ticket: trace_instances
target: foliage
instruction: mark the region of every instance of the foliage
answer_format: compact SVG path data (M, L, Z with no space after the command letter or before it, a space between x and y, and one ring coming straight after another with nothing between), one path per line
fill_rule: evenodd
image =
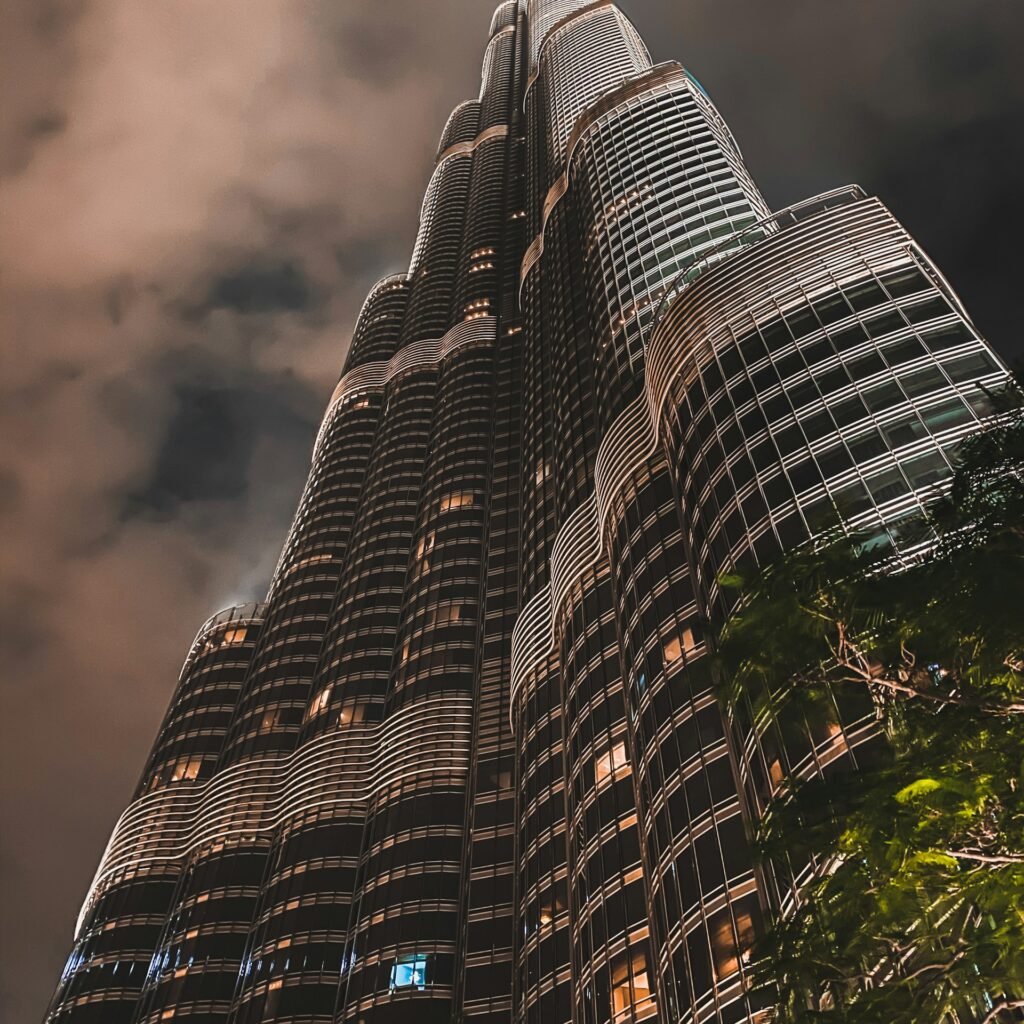
M933 1024L944 1021L1010 1021L1024 994L1024 417L1006 393L1002 421L963 443L950 490L930 511L928 554L909 563L837 530L757 576L724 581L743 592L744 602L722 634L719 660L730 704L752 703L755 714L769 703L775 715L811 715L848 691L870 692L887 740L860 771L807 781L790 779L769 807L758 838L760 854L777 864L821 859L830 867L803 888L798 911L776 924L754 952L761 983L777 991L779 1024Z

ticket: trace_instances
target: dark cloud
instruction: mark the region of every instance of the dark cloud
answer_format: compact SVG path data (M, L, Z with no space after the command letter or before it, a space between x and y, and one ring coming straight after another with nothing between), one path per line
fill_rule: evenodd
M175 395L177 407L156 455L152 476L141 491L129 495L126 501L125 516L149 512L170 519L179 502L238 499L248 490L248 464L253 440L251 418L245 415L242 397L236 393L214 388L199 388L177 388Z
M316 293L303 271L290 261L268 262L257 261L222 274L212 283L205 301L205 309L226 309L242 314L266 314L282 311L297 311L306 309L316 301Z
M67 116L60 112L54 111L41 114L32 119L25 129L25 135L30 141L54 135L64 130L67 124Z
M0 7L0 204L4 209L0 368L0 658L5 674L3 806L0 859L5 895L0 937L0 1020L39 1021L69 944L74 917L112 825L131 790L196 627L216 608L259 595L274 564L308 465L315 426L342 362L352 321L371 281L406 264L423 189L446 114L457 101L474 94L492 2L379 0L11 0ZM1005 352L1020 344L1015 308L1022 128L1024 27L1017 0L863 0L859 3L629 0L624 4L661 59L682 58L703 81L732 126L768 199L778 207L851 180L881 194L942 265L978 320Z
M182 503L238 501L246 497L250 489L252 456L263 434L270 434L280 443L299 449L315 428L315 419L286 404L291 392L300 390L308 408L317 400L315 394L288 381L283 374L246 380L226 379L216 384L204 373L202 382L195 380L177 385L174 390L175 408L153 457L151 470L141 489L126 494L121 519L143 516L172 519Z

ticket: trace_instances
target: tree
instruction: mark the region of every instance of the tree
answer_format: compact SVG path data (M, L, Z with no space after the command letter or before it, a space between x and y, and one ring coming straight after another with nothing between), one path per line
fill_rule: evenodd
M949 493L935 502L920 529L923 555L909 561L837 529L757 575L724 581L742 593L740 608L722 632L718 658L727 701L734 712L745 701L778 717L797 710L808 716L845 693L870 693L885 737L867 768L822 779L786 781L763 819L755 845L762 857L826 865L801 891L796 911L775 923L753 952L759 982L775 990L779 1024L927 1024L1018 1020L1024 1007L1024 415L1012 389L996 398L1004 413L995 425L962 443Z

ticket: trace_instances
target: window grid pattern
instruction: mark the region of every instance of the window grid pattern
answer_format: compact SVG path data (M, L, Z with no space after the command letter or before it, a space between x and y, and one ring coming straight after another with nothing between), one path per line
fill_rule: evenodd
M650 322L658 301L681 270L699 251L769 215L767 207L743 166L689 79L682 76L675 82L652 93L631 98L591 126L573 152L569 195L578 211L585 238L584 262L591 343L596 350L598 407L602 412L604 430L639 393L643 382L643 328Z
M176 692L166 715L138 788L136 796L177 782L205 780L214 772L263 623L263 605L236 607L217 615L198 634L181 674Z
M753 865L747 847L742 802L727 727L715 697L681 518L667 467L662 462L640 472L616 501L608 522L610 563L615 567L615 596L627 682L628 717L636 753L638 802L645 855L651 876L649 896L658 964L667 1010L674 1019L743 1019L755 1012L740 983L745 966L744 954L760 916Z

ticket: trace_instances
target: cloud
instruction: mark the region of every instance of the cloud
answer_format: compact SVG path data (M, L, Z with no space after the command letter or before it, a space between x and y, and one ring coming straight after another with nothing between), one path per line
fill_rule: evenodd
M473 91L490 11L472 0L450 0L429 10L386 0L171 0L152 6L125 0L15 0L0 13L4 105L0 126L3 284L0 367L0 642L5 674L6 771L3 778L4 963L0 1015L9 1020L39 1020L69 945L73 920L112 823L130 794L193 632L218 607L261 594L276 558L306 471L317 422L342 364L354 316L372 280L407 263L422 192L448 109ZM462 61L439 60L447 37Z
M0 9L0 179L2 286L0 305L0 660L4 667L5 772L0 775L5 825L0 853L5 889L0 1017L38 1021L68 949L73 919L113 822L129 796L193 633L211 611L259 595L273 566L304 477L317 421L343 360L353 319L372 280L406 265L436 142L450 107L474 93L492 4L471 0L160 0L11 0ZM1012 242L1021 225L1015 178L1021 164L1022 23L1012 2L925 0L768 4L755 0L632 1L624 5L663 58L684 57L718 101L772 203L780 205L853 179L881 192L939 259L997 343L1011 344Z

